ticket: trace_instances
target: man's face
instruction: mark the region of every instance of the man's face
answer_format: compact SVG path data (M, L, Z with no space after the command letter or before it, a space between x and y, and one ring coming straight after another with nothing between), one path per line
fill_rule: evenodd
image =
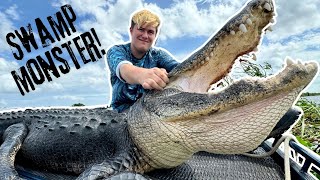
M139 29L137 25L133 25L135 26L132 28L130 28L131 40L132 47L134 48L133 51L135 51L139 53L146 53L150 48L153 44L155 39L156 39L156 28L151 26L141 26Z

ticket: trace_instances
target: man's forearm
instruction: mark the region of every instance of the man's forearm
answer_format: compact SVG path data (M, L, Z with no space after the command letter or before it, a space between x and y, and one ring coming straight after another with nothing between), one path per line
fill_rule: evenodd
M120 67L120 74L121 78L127 82L127 83L132 84L141 84L141 82L139 82L140 78L141 74L142 76L142 71L145 69L132 65L133 64L122 64Z
M139 84L143 86L143 88L148 89L152 89L163 90L163 89L169 81L168 77L167 76L168 74L165 69L155 67L150 69L145 68L137 67L131 64L122 64L120 67L120 74L121 78L125 80L127 83L132 84Z

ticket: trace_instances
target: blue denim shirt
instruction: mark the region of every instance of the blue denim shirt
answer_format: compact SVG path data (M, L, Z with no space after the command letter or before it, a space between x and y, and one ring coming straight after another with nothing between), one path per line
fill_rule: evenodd
M175 67L179 64L166 50L159 48L151 47L144 57L141 59L136 59L131 53L130 47L130 43L126 43L128 44L116 45L110 48L107 53L107 60L110 71L110 75L112 88L112 100L111 104L112 108L120 112L121 112L133 105L136 100L141 97L146 90L139 84L135 84L131 85L125 82L121 77L119 71L120 65L124 63L129 63L139 67L150 68L157 67L166 69L167 72L169 72Z

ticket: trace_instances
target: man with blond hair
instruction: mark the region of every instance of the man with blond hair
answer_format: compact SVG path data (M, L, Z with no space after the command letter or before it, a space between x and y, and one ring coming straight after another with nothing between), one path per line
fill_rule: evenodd
M111 75L110 75L112 87L112 100L111 105L113 109L122 112L130 107L136 100L140 98L145 91L150 89L161 90L169 83L168 74L173 68L179 64L170 53L163 49L154 47L154 45L160 26L160 20L157 15L147 10L140 10L132 15L131 21L130 32L131 42L124 44L112 46L107 53L107 59Z

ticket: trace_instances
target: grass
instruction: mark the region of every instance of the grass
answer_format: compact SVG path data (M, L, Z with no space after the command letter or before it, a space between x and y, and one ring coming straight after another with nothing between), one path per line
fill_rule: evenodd
M299 141L299 142L312 150L320 155L320 105L314 102L308 100L302 97L296 104L298 106L302 108L304 112L304 114L302 118L298 124L293 128L293 135L295 135Z

